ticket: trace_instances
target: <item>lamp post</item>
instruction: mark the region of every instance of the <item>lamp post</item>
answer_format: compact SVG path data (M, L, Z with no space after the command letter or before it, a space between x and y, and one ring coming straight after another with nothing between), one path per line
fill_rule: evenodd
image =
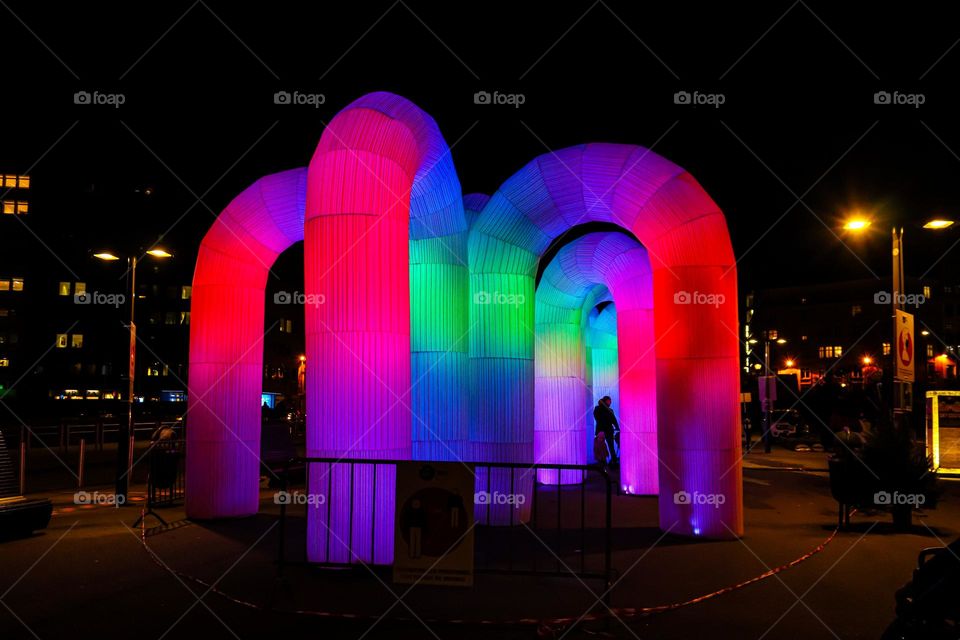
M892 381L891 409L894 426L900 428L904 412L911 410L906 407L906 398L912 399L912 380L903 380L898 376L895 351L898 347L897 312L903 310L905 299L903 293L905 288L903 227L898 228L894 225L891 232L892 246L891 254L892 260L892 289L891 293L892 317L891 357ZM854 215L844 223L843 229L854 234L859 234L867 231L871 223L870 218L860 215ZM932 218L922 225L925 230L944 230L954 225L954 221L946 218ZM867 364L866 357L863 362Z
M125 425L121 425L118 431L118 446L115 485L116 504L126 504L127 500L133 463L134 437L134 424L133 411L136 364L136 333L135 316L137 255L126 257L130 282L129 353L127 408L127 420ZM172 258L172 254L160 248L154 247L144 253L158 259ZM95 258L109 262L117 261L121 259L112 253L104 251L94 254Z
M770 434L770 419L773 406L773 397L776 387L776 378L771 375L770 360L770 350L771 340L768 333L764 343L764 378L765 392L762 399L763 403L763 413L761 437L763 441L765 453L770 453L772 449L772 444ZM778 345L786 344L786 339L782 338L778 338L774 340Z

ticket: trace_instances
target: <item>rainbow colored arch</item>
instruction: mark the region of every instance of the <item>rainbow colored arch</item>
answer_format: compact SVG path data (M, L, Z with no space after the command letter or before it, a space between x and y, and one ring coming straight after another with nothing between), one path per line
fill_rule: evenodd
M265 284L275 258L294 243L304 240L306 353L310 366L307 382L307 447L310 457L585 463L593 423L589 411L600 393L615 397L623 426L622 484L629 493L660 494L660 527L678 534L724 538L742 534L736 267L723 213L689 173L649 150L631 145L587 144L540 155L507 180L492 196L463 195L447 145L433 119L403 97L375 92L348 105L327 126L309 166L260 178L227 206L202 241L194 278L190 344L187 512L193 518L220 518L257 513ZM348 496L329 496L331 510L308 510L308 557L312 560L391 562L393 538L393 470L381 464L374 479L371 469L354 471L354 522L349 522ZM561 248L536 287L538 262L554 238L587 221L613 223L623 231L590 233ZM346 466L312 472L311 492L349 480ZM507 477L488 479L506 491L532 491L532 476L511 488ZM683 494L723 494L723 505L673 498ZM578 482L576 475L540 472L539 482ZM505 510L491 509L490 524L506 524Z

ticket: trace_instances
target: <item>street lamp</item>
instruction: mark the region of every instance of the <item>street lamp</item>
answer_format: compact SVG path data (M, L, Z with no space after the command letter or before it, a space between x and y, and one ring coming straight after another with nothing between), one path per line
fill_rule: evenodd
M903 253L903 227L898 228L894 225L892 229L892 258L893 266L891 299L893 310L892 316L893 330L891 345L896 345L898 332L897 321L897 312L903 310L903 290L905 286L904 258ZM890 363L893 371L893 394L891 405L894 424L899 426L898 415L905 409L899 408L907 394L912 398L912 382L901 381L897 375L895 363ZM871 219L855 211L843 224L843 229L855 234L859 234L867 230L871 223ZM935 230L941 230L949 228L954 224L954 220L941 217L931 219L922 225L924 229ZM866 356L863 364L868 364Z
M130 291L129 352L128 388L127 401L128 409L127 424L119 428L115 494L118 498L117 505L126 503L133 463L133 453L134 425L133 410L136 361L136 333L135 316L137 255L133 254L126 259L131 284ZM144 253L158 259L172 258L172 254L158 247L153 247ZM104 251L93 254L95 258L108 262L117 261L121 259L111 252ZM123 502L118 501L122 494Z

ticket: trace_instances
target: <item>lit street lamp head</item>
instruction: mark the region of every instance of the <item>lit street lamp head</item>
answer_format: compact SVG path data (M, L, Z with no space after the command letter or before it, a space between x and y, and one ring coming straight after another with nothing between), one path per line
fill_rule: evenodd
M852 232L862 232L869 228L871 221L864 217L857 216L846 221L843 226L843 229Z
M147 254L157 258L168 258L172 257L172 254L162 249L158 248L154 248L146 251Z
M106 261L114 261L119 260L119 257L111 253L107 252L101 252L93 254L95 258Z

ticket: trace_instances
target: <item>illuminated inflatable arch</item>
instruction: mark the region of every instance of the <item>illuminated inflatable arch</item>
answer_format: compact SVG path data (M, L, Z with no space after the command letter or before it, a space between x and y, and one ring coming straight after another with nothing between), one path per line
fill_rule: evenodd
M603 309L623 325L613 327L613 355L620 359L613 372L623 372L611 381L604 379L605 370L609 370L610 360L597 353L601 387L616 386L617 414L622 427L620 484L629 493L657 494L658 463L656 452L656 373L654 349L653 286L648 254L636 240L620 232L598 232L579 237L560 249L543 272L536 294L535 395L534 459L544 463L581 464L594 461L588 442L594 434L593 408L600 396L593 394L593 354L588 350L587 341L591 315L597 325L597 304L613 300L614 305ZM562 483L580 482L581 473L567 470L559 475ZM539 481L551 484L558 482L556 471L540 470Z
M339 113L325 129L308 169L304 238L306 291L325 295L325 304L306 307L306 354L313 373L307 380L307 451L309 456L411 459L413 423L421 440L420 452L454 460L462 454L448 445L467 441L467 423L461 396L467 391L468 273L464 256L466 225L462 193L448 148L434 120L405 98L380 92L359 98ZM393 558L395 467L363 465L353 470L353 496L331 497L330 509L308 509L308 557L312 560L386 562ZM351 466L314 465L309 476L309 492L327 495L331 486L349 486ZM445 443L430 451L423 438ZM411 386L412 361L418 377Z
M654 306L654 344L636 344L655 353L659 478L661 527L677 533L725 537L743 532L739 461L736 272L723 214L688 173L645 148L593 143L538 157L490 196L462 194L448 148L434 120L408 101L387 93L365 95L340 112L325 130L309 166L259 179L230 203L203 239L194 276L190 352L187 513L196 518L250 515L258 510L260 403L265 284L275 257L296 241L304 240L305 292L321 303L305 305L307 376L307 451L309 456L381 459L432 459L522 462L534 461L535 347L535 277L538 261L552 240L569 228L591 221L613 222L634 234L648 254ZM308 508L308 557L313 560L390 562L393 554L394 471L387 465L310 469L309 491L326 495L328 509ZM618 336L612 336L613 309L588 314L586 341L592 358L608 358L590 374L610 377L610 353L630 353L627 336L643 335L624 315L628 307L609 271L599 278L615 300ZM681 492L724 494L721 508L669 497ZM329 489L347 486L353 472L353 495ZM710 292L713 305L697 305Z
M469 232L471 311L471 444L477 460L513 462L536 461L534 446L535 400L535 277L539 259L554 239L571 227L588 222L614 223L633 233L647 251L652 272L654 312L654 349L656 361L658 478L660 527L675 533L728 538L742 533L742 507L738 394L739 388L735 262L723 213L689 173L647 149L630 145L587 144L541 155L512 176L493 194ZM511 486L500 477L491 483L499 491L529 491L527 486ZM723 494L722 505L705 502L704 494ZM499 523L503 513L492 516ZM707 298L712 304L696 304Z
M307 170L302 168L262 177L241 193L223 210L201 242L192 287L188 383L187 476L186 510L193 519L253 515L259 508L260 444L265 291L268 274L278 255L303 238Z

